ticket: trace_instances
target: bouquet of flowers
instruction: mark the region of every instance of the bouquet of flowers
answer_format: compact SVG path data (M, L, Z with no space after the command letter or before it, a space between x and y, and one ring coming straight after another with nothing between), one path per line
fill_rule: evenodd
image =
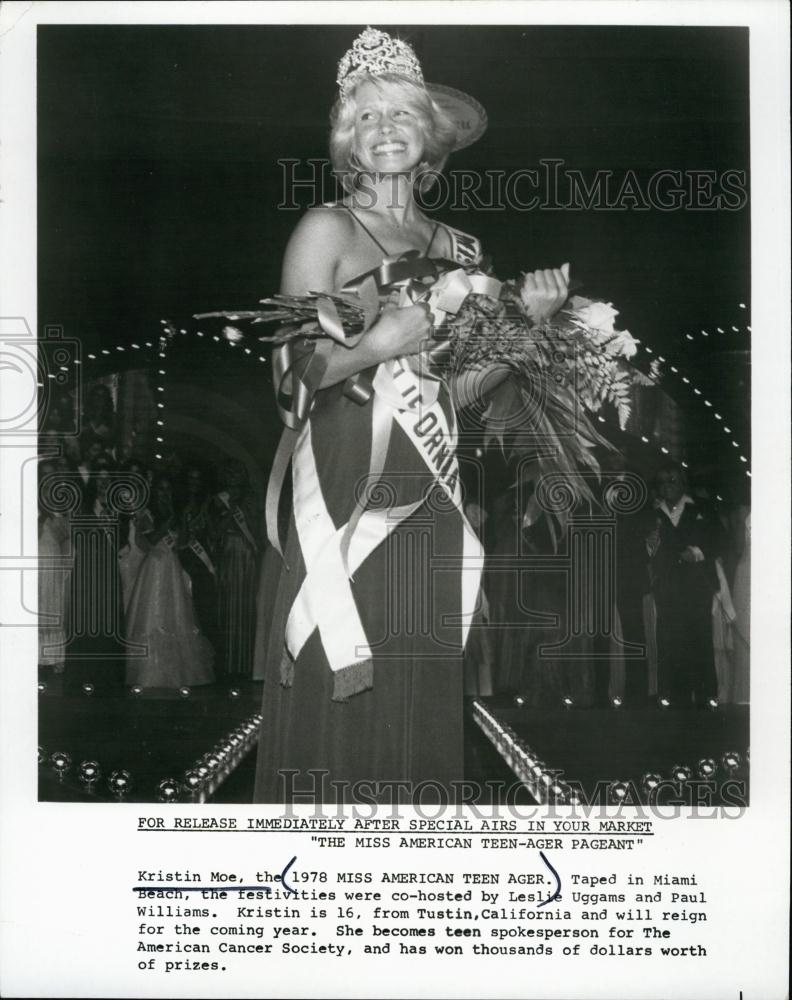
M485 429L485 445L496 442L509 460L516 460L522 483L534 487L522 516L525 525L535 522L545 513L538 502L535 487L545 476L563 481L576 504L595 501L585 473L600 474L596 448L615 451L614 445L597 431L588 416L609 404L615 408L621 430L625 429L631 410L634 385L654 386L659 378L658 364L654 361L646 375L629 362L637 352L637 342L628 331L614 328L618 312L611 304L574 295L550 321L531 325L526 309L524 279L504 283L498 301L481 295L469 295L453 319L450 341L452 371L457 373L498 364L509 372L490 394L482 417ZM546 519L554 544L557 525L563 534L569 514L560 510Z
M508 460L520 459L521 476L535 485L547 474L560 474L577 502L594 501L583 473L600 473L595 448L616 449L596 430L587 414L599 412L606 404L614 406L622 430L629 419L633 385L654 385L659 377L655 362L646 375L630 363L637 351L637 343L628 331L615 329L617 311L611 304L574 295L552 319L536 325L528 314L525 278L501 282L473 267L454 266L398 284L402 304L426 301L435 320L436 336L448 344L444 360L452 377L498 365L502 376L488 396L482 415L485 446L497 442ZM318 293L305 296L275 296L261 301L262 309L250 311L223 311L196 315L196 319L216 318L226 321L223 334L234 341L244 336L235 323L274 324L276 329L257 338L274 345L307 344L309 352L324 337L353 347L376 320L383 303L393 300L394 289L371 278L360 287L336 294ZM525 524L542 516L534 497L524 515ZM554 515L563 533L567 515Z

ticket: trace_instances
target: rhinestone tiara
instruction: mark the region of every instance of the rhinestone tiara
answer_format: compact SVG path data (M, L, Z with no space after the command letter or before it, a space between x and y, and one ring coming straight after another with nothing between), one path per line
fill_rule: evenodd
M341 98L345 100L353 88L366 76L378 76L388 73L399 74L422 86L424 82L421 66L413 49L407 42L392 38L389 34L369 26L356 38L352 46L339 61L337 80Z

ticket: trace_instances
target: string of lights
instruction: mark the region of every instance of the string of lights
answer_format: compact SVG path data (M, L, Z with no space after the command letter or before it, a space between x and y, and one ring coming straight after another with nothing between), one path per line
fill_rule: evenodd
M164 451L165 435L166 352L168 343L176 337L187 337L192 336L209 341L226 344L232 350L239 350L247 356L254 357L253 348L245 346L240 334L231 328L225 328L221 334L208 334L201 330L176 329L169 321L162 319L163 334L160 338L158 346L156 392L158 396L157 402L156 437L157 450L154 457L160 462ZM724 420L723 415L714 409L714 405L681 369L678 364L673 364L663 355L658 354L649 346L638 341L639 351L643 351L650 359L661 363L663 376L667 379L671 375L684 386L694 399L699 401L718 424L722 433L731 438L732 447L739 452L738 459L744 466L749 463L741 445L732 435L732 429ZM670 456L670 449L662 442L653 441L646 435L641 435L637 437L642 444L653 448L665 456ZM751 332L751 326L740 327L733 323L728 329L720 326L715 328L717 334ZM705 338L710 336L709 330L701 329L697 335ZM257 354L258 363L267 363L267 356ZM99 356L89 352L87 359L93 361L99 360ZM101 355L107 357L114 352L109 349L102 349ZM141 344L133 343L129 345L132 350L141 350ZM607 423L605 418L599 413L596 418L599 423ZM153 342L145 341L143 347L153 349ZM695 340L694 334L687 333L684 337L688 340ZM122 352L127 349L119 344L114 350ZM751 469L745 468L745 476L751 477ZM739 303L739 308L746 309L746 303ZM688 468L688 463L681 461L682 468Z
M719 412L715 411L713 402L705 397L702 389L693 383L690 377L681 370L678 364L673 364L662 355L656 354L651 347L639 342L638 348L652 359L660 363L663 377L668 378L670 373L682 384L689 393L709 411L712 418L720 424L721 431L729 438L732 434L732 429L723 422L724 418ZM739 442L732 437L731 441L732 447L740 451L739 458L740 462L747 465L749 459L742 453L744 450ZM729 331L733 333L751 332L751 328L748 324L743 328L731 324ZM697 335L703 338L708 338L711 334L705 329L701 329ZM717 333L723 335L727 333L726 327L715 327ZM692 334L687 332L685 339L692 341L697 338ZM750 469L745 469L746 477L751 478ZM642 435L641 440L645 443L649 443L649 439ZM746 303L739 303L740 309L746 309ZM665 454L669 453L662 445L659 449Z
M473 718L506 763L540 805L551 803L566 805L581 804L583 793L577 784L560 780L561 771L548 766L528 743L509 725L503 721L479 699L473 701ZM609 804L637 804L641 801L655 802L661 791L668 791L681 796L685 786L696 779L713 783L734 778L739 774L747 781L747 765L750 761L750 747L743 754L735 751L725 751L716 762L715 757L704 757L697 762L695 769L686 764L675 764L667 770L667 779L659 772L645 773L640 780L640 794L636 782L621 780L610 782L607 787L607 796ZM564 698L561 703L566 710L574 706L572 698ZM523 707L526 701L520 694L513 699L516 706ZM613 699L614 707L621 707L621 699Z
M180 779L166 778L160 780L152 790L159 802L187 801L192 802L204 802L211 798L257 743L263 718L259 713L245 719L226 734L208 751L187 768ZM69 752L60 749L50 753L42 746L38 746L38 767L49 767L61 783L65 782L73 767L73 758ZM115 801L123 801L129 798L135 787L135 780L128 768L113 769L107 777L106 786ZM84 759L77 768L77 779L88 794L96 794L101 780L108 771L98 760ZM46 685L39 684L39 692L46 692Z

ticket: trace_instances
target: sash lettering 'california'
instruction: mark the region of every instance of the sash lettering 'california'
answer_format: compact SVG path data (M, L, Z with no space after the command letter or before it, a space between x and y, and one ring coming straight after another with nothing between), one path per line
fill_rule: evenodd
M348 568L343 562L341 546L347 526L336 527L325 504L316 464L310 421L304 426L294 451L293 484L296 523L306 574L287 620L286 637L287 658L282 665L282 683L291 684L292 665L317 627L329 665L335 676L338 698L371 685L371 653L347 571L353 573L399 524L422 506L424 499L388 510L370 509L363 512L350 542ZM425 400L432 395L428 385L422 393L418 375L398 359L381 364L374 385L380 387L374 398L374 423L393 421L399 425L460 516L462 529L462 565L461 646L465 644L477 602L483 556L480 543L465 517L456 458L456 434L452 416L450 424L436 396L429 406Z
M453 494L457 484L453 435L445 428L440 427L440 421L436 413L431 410L424 410L413 425L411 438L423 441L422 452L430 459L429 466L439 480L443 480L443 485ZM394 382L406 403L409 411L421 410L422 397L411 372L409 380L404 377L408 374L398 360L393 367L393 376Z

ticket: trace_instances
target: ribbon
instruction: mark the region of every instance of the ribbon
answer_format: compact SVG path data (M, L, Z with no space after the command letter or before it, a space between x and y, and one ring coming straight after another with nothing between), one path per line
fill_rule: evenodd
M425 302L430 310L435 328L442 328L447 315L457 313L469 294L483 294L495 299L500 298L502 283L498 280L479 273L470 274L455 261L440 258L432 259L421 257L418 251L409 251L397 259L387 258L383 265L344 287L354 287L359 280L374 278L381 294L389 294L400 284L399 307ZM347 380L344 387L344 395L361 405L367 403L374 392L372 371L358 373ZM445 359L449 351L448 340L440 340L428 353L430 360L436 364ZM418 279L432 277L433 283L429 286Z
M461 569L462 581L462 647L466 644L477 602L484 557L483 546L471 526L464 511L456 455L457 433L453 410L451 427L447 424L443 410L439 405L426 407L419 395L414 408L397 411L394 416L417 450L447 496L459 512L463 529L463 548ZM415 385L413 372L396 361L396 365L401 368L399 384L404 387ZM420 415L416 422L416 413Z
M306 574L290 611L286 628L286 646L289 655L282 665L282 683L291 684L293 666L306 642L317 628L334 678L334 700L342 700L372 685L373 677L372 655L350 584L350 576L400 523L426 503L425 497L401 506L356 511L357 520L336 529L325 506L312 448L310 421L299 435L293 467L296 523ZM483 560L482 547L464 513L455 453L456 427L453 418L450 428L438 399L430 407L425 404L416 374L401 360L382 363L379 372L388 367L390 380L374 397L373 421L375 441L381 433L380 444L372 449L374 468L383 463L393 421L398 422L440 487L460 514L463 534L462 572L462 647L466 643L477 601ZM399 395L399 408L389 396L394 386Z
M431 258L423 256L418 250L410 250L402 254L386 257L380 265L346 283L342 290L358 292L368 280L372 279L379 294L387 293L393 287L407 280L437 279L444 270L459 268L458 262L442 258Z
M354 293L365 311L363 329L353 335L346 331L332 296L318 296L317 313L320 326L330 340L350 348L356 345L379 316L380 298L400 288L400 305L427 302L436 327L442 326L446 316L457 312L469 294L484 294L498 299L502 287L499 281L481 274L469 274L453 260L422 257L418 251L409 251L398 257L386 258L381 265L347 283L342 290L342 295ZM313 397L320 385L326 369L332 344L322 339L297 338L275 349L273 356L273 376L279 413L285 426L298 431L307 417ZM344 385L344 393L361 406L371 398L374 370L351 377Z
M346 331L332 296L319 296L317 311L320 326L329 339L298 338L279 347L273 352L273 376L278 409L285 428L277 449L268 485L265 512L268 540L283 558L283 551L278 528L279 501L289 464L301 431L307 420L314 396L325 374L333 341L353 348L379 316L380 298L400 289L399 306L426 302L436 328L442 328L447 315L457 313L469 294L482 294L496 299L500 297L502 283L481 273L468 273L467 268L475 266L475 255L464 268L455 260L425 257L416 249L398 256L386 257L379 266L346 283L340 295L355 294L364 307L364 327L359 333L351 334ZM404 403L392 382L392 367L381 365L348 378L344 385L344 395L360 406L367 404L377 389L396 409ZM390 432L384 420L375 426L370 466L370 483L375 482L384 465ZM364 496L355 507L343 548L343 561L348 570L350 539L367 504ZM430 362L439 363L449 354L450 345L447 339L439 341L427 354ZM425 385L423 389L426 405L433 405L438 388ZM459 234L453 231L457 238L454 245L459 249Z
M393 423L393 411L408 406L408 401L395 384L394 373L395 362L391 360L378 365L372 384L375 391L372 415L372 438L368 473L365 492L358 500L341 538L341 556L344 570L351 579L350 559L349 552L355 532L367 508L370 497L375 494L384 469ZM393 507L387 511L394 525L412 514L419 507L420 503ZM436 382L426 394L429 405L434 405L438 396L439 386Z
M273 378L277 405L280 417L287 428L299 429L307 417L314 394L318 390L327 367L332 345L329 341L319 341L302 338L282 345L273 351Z
M267 496L267 533L279 552L277 518L280 491L292 454L295 520L306 573L287 619L281 682L291 684L293 666L304 644L317 628L334 677L333 700L341 700L373 685L373 659L349 583L355 571L394 528L423 505L425 499L389 508L367 509L384 471L393 423L397 421L460 516L463 535L462 572L462 647L466 643L479 591L483 557L481 546L464 513L455 452L457 427L452 413L450 428L438 399L439 385L435 379L412 369L412 359L394 359L347 380L343 393L361 406L373 398L368 490L357 502L348 523L336 529L325 506L313 453L309 415L312 399L326 369L327 354L317 356L321 345L302 343L298 358L284 351L281 362L275 366L276 392L288 418L275 458ZM502 283L481 274L467 273L478 261L478 242L468 237L462 254L458 237L453 243L458 260L429 259L415 251L384 260L380 266L346 284L341 294L354 293L366 299L364 331L348 336L332 297L322 297L317 308L319 324L330 339L353 347L377 318L380 298L399 288L399 304L427 302L436 326L442 326L446 316L457 312L471 292L499 298ZM372 293L376 289L376 309Z
M282 421L285 426L274 459L268 482L265 505L265 521L268 540L283 559L283 549L278 528L278 516L279 502L288 467L302 427L306 422L315 393L319 388L326 369L332 347L332 341L318 341L305 338L283 344L273 351L273 379L277 408Z
M317 295L317 315L319 323L325 333L334 340L349 348L356 346L364 334L376 320L379 314L380 302L377 283L372 275L364 275L359 279L354 290L354 295L350 295L351 289L346 285L339 296L330 296L319 293L311 293ZM352 299L355 305L363 307L363 328L356 334L348 333L339 315L335 300L339 298L344 299Z
M291 682L294 662L314 630L318 628L326 657L337 679L339 671L356 664L361 688L370 687L373 676L370 647L356 605L347 574L342 566L338 544L333 544L338 534L324 501L313 454L311 424L307 421L296 444L293 470L295 522L306 574L288 616L285 633L285 643L289 656L281 664L281 682L288 686ZM334 689L334 701L344 696Z
M293 428L285 427L283 432L274 457L267 488L265 504L265 521L268 540L283 560L284 556L278 524L278 517L281 493L286 474L299 437L299 432Z

